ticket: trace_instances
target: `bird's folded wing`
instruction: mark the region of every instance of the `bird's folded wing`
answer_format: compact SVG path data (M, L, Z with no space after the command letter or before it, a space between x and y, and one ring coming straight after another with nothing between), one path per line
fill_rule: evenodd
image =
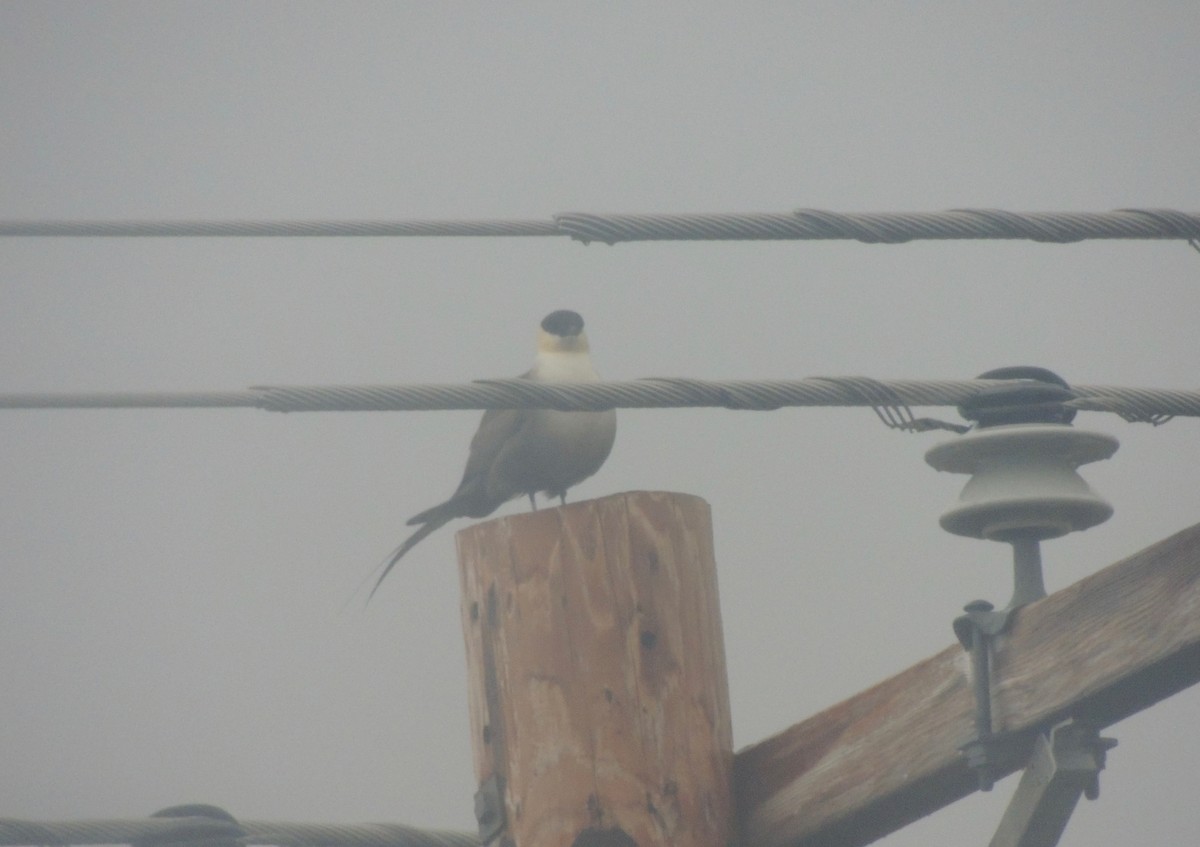
M499 454L518 434L528 421L530 410L506 409L491 409L485 412L478 429L471 442L469 455L459 491L472 480L485 475L491 470Z

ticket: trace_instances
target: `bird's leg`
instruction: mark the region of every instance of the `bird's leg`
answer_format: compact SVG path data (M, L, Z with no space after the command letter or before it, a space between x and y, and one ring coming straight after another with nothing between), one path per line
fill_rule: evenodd
M528 494L531 506L531 511L537 511L537 507L536 505L534 492L530 491Z

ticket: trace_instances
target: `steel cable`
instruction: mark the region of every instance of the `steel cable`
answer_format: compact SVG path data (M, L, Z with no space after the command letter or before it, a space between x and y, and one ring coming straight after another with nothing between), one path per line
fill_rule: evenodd
M1106 212L1045 212L1021 213L990 209L955 209L938 212L846 213L799 208L791 212L769 213L635 214L560 213L549 220L350 220L346 221L158 220L16 220L0 221L0 236L51 237L292 237L567 236L582 243L599 242L609 244L637 241L852 239L867 243L900 243L922 239L1025 239L1050 243L1069 243L1087 239L1200 239L1200 214L1160 209L1122 209Z
M0 818L0 846L28 845L136 844L140 847L220 842L250 845L283 845L287 847L479 847L479 838L472 833L435 830L424 830L397 824L318 824L247 821L236 822L200 816L123 820L91 820L40 822Z
M594 410L612 408L713 407L762 411L804 406L872 407L889 427L912 428L911 406L957 406L979 391L999 384L998 380L879 380L867 377L814 377L798 380L709 380L662 377L620 382L576 383L542 383L518 379L495 379L463 384L360 385L336 386L258 386L242 391L207 392L61 393L0 394L0 409L249 407L278 412L333 411L398 411L506 408L551 408L563 410ZM1115 413L1130 421L1161 423L1173 416L1200 416L1200 392L1194 391L1076 385L1067 404L1079 410Z

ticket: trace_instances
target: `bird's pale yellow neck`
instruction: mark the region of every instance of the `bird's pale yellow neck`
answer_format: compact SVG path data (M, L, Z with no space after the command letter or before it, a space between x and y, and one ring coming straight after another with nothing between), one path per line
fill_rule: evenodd
M560 381L565 382L590 381L598 379L590 358L586 336L582 334L575 336L564 337L542 332L539 338L538 350L531 376L535 379L543 381Z
M577 335L567 336L560 336L540 329L538 339L538 353L580 353L587 354L589 350L589 344L585 333L581 332Z

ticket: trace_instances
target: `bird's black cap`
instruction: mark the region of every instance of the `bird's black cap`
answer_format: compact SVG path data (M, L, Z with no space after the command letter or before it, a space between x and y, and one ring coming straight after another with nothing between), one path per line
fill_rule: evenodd
M541 328L547 332L557 336L564 337L577 335L582 331L584 324L582 317L576 312L568 310L559 310L546 315L541 324Z

